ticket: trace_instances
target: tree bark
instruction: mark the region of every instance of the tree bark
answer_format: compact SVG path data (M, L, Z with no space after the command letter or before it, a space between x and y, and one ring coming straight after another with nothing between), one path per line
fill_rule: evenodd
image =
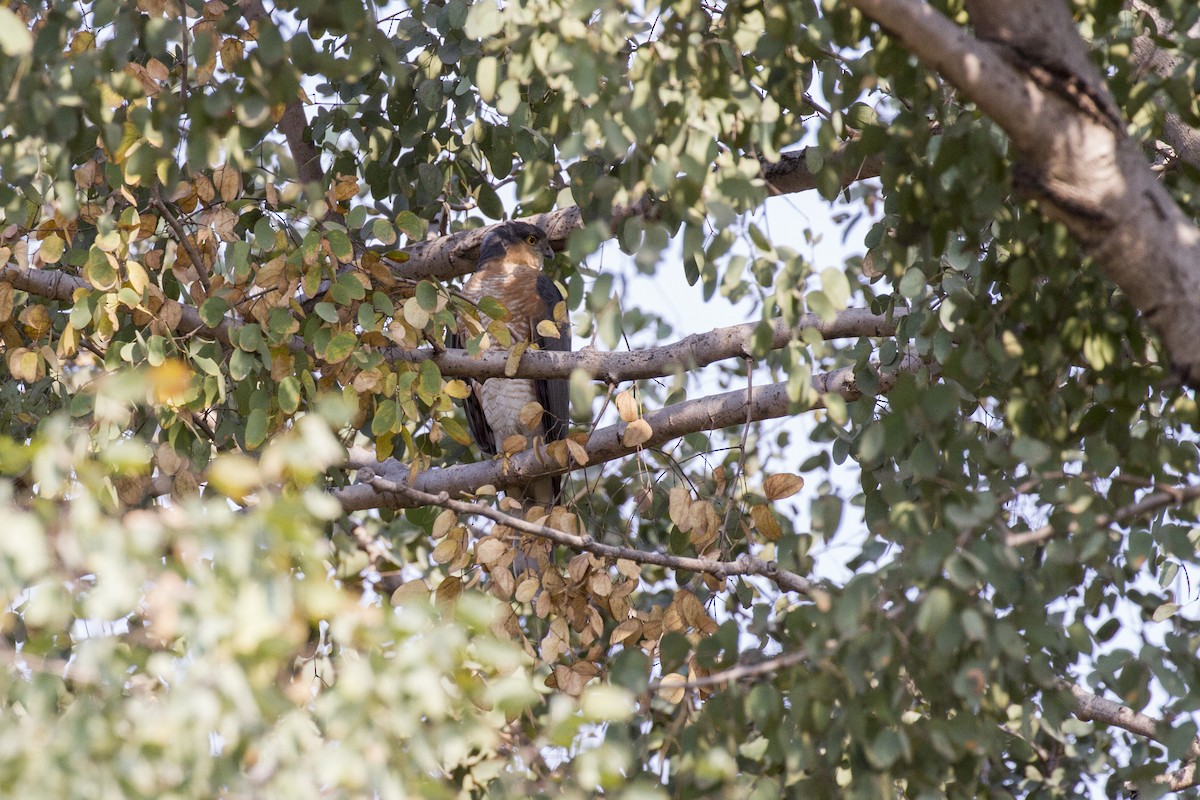
M1200 385L1200 232L1155 178L1138 144L1128 137L1098 70L1092 65L1065 3L1025 0L997 3L968 0L967 7L980 35L977 39L921 0L847 0L876 22L911 52L954 85L1009 134L1017 156L1013 182L1036 197L1046 216L1061 221L1146 317L1166 345L1173 368L1186 384Z

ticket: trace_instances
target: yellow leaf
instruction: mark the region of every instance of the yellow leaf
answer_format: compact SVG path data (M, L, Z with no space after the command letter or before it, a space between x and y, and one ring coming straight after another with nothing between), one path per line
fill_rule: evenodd
M536 332L540 335L544 337L556 339L560 338L560 330L556 324L551 320L546 319L539 322L536 327Z
M518 342L513 344L506 359L505 370L505 376L510 377L515 376L521 357L528 346L528 342Z
M403 309L404 320L418 330L424 329L430 320L430 316L419 304L415 296L405 301Z
M639 446L652 438L653 432L651 426L647 423L645 419L636 419L627 426L621 435L622 444L627 447L635 447Z
M764 481L763 487L765 495L770 502L786 498L795 494L804 486L804 480L800 476L790 473L779 473L767 477Z
M615 404L619 413L621 420L627 423L632 423L639 417L638 404L629 391L622 391L615 397Z
M30 382L36 381L42 377L42 365L35 351L21 347L9 351L7 360L10 374L19 381Z
M463 399L467 397L471 394L470 388L465 381L458 379L454 379L446 382L443 388L443 393L455 399Z

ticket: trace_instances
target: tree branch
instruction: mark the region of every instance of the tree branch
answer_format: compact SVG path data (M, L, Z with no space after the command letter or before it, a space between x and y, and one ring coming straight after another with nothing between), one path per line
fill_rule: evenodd
M1173 149L1175 157L1195 167L1200 168L1200 132L1185 123L1178 113L1169 111L1163 117L1162 138ZM1183 59L1165 52L1157 45L1151 35L1144 33L1134 37L1132 44L1132 61L1139 70L1150 69L1160 77L1167 78L1171 76ZM1138 12L1151 21L1159 36L1166 37L1173 33L1173 26L1158 10L1139 0L1135 0L1130 5ZM1185 35L1189 38L1196 38L1197 32L1195 27ZM1165 104L1164 98L1156 97L1156 103Z
M1072 21L1067 4L1025 0L994 3L967 0L977 39L922 0L846 0L874 20L918 58L951 82L1009 135L1017 155L1013 179L1038 198L1044 214L1063 223L1142 312L1167 345L1174 368L1185 382L1200 386L1200 268L1200 230L1186 217L1146 163L1140 146L1126 135L1122 121L1115 115L1115 104Z
M74 293L78 290L94 291L95 287L81 277L72 276L60 270L23 269L18 264L8 263L0 267L0 280L10 284L15 288L40 297L70 303L74 301ZM208 337L227 346L232 344L231 335L244 325L227 318L215 326L208 326L201 318L197 307L160 297L162 305L152 312L156 317L163 317L167 308L170 315L178 314L178 322L169 328L178 335L197 334ZM285 344L292 352L304 352L306 348L302 338L293 335Z
M1077 705L1073 712L1080 720L1098 722L1102 724L1123 729L1129 732L1164 744L1170 738L1171 728L1166 722L1136 711L1119 703L1094 694L1077 685L1061 680L1059 685L1072 693ZM1179 791L1197 785L1196 767L1195 760L1200 757L1200 739L1193 739L1186 753L1182 757L1184 761L1190 762L1180 769L1155 777L1155 783L1167 785L1172 791Z
M1166 508L1179 506L1200 497L1200 484L1187 486L1160 488L1144 496L1141 500L1118 509L1111 514L1102 514L1097 517L1094 524L1096 528L1104 528L1122 524L1131 520ZM1078 521L1073 520L1062 530L1050 523L1035 530L1009 534L1004 541L1008 547L1017 547L1044 542L1060 534L1073 534L1079 532L1082 528Z
M409 257L403 262L389 262L397 275L412 279L428 278L449 279L474 271L478 261L478 249L485 235L494 225L452 234L428 241L415 243L402 250ZM806 149L782 154L781 161L764 164L762 173L772 194L788 194L814 189L818 178L807 168ZM576 205L566 208L522 218L544 229L556 249L563 249L571 232L583 226L582 210ZM883 165L882 156L876 155L865 158L853 157L844 152L825 155L825 164L839 171L842 186L879 176ZM615 206L608 221L608 228L615 234L623 222L634 216L653 217L656 204L649 198L643 198L636 203Z
M745 391L741 389L676 404L645 415L644 419L654 432L651 439L637 446L627 446L621 441L626 425L622 422L594 431L586 446L589 466L613 460L695 432L719 429L752 421L782 417L792 412L785 382L756 388L748 409ZM373 473L428 494L437 495L444 492L450 496L473 492L482 486L491 485L501 489L514 485L523 485L538 477L564 474L584 467L577 464L566 466L546 460L538 450L527 450L505 460L500 459L429 469L408 480L409 468L397 461L378 462L372 452L363 448L352 448L348 464L351 469L371 469ZM347 512L375 508L397 509L413 506L412 501L396 493L381 493L369 485L359 483L332 491ZM813 387L820 394L837 394L849 400L863 396L851 367L813 377ZM896 365L879 375L880 393L890 391L901 373L916 373L923 365L916 356L906 355ZM824 407L819 399L809 410Z
M755 330L764 323L752 322L692 335L669 345L624 352L603 352L592 349L576 351L526 351L521 357L515 373L506 372L508 350L487 349L472 357L465 350L447 349L437 352L430 348L389 348L383 351L386 361L413 363L431 361L438 365L442 375L481 379L497 377L548 378L568 377L578 368L592 377L610 383L659 377L703 367L721 360L750 355ZM898 322L908 312L902 308L887 314L874 314L865 309L845 309L826 322L814 314L805 314L795 326L789 326L780 319L775 320L769 348L773 350L783 348L803 330L815 330L826 340L856 337L894 336Z
M520 532L535 536L580 552L587 552L604 558L629 560L639 563L661 566L676 570L709 574L722 579L733 576L759 576L767 578L784 590L807 594L817 588L813 582L795 573L781 569L774 563L747 556L734 561L721 561L664 554L608 544L512 516L482 503L466 502L451 499L446 492L435 494L420 491L400 483L376 476L369 470L363 470L365 480L377 491L405 496L418 505L432 505L447 508L460 513L482 516Z

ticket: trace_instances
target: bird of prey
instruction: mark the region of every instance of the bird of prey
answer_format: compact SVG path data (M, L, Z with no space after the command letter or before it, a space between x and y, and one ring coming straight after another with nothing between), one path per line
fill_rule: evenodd
M481 244L478 268L463 288L463 296L475 303L488 296L502 304L508 313L501 320L510 333L512 345L527 341L545 350L571 350L571 332L563 295L552 280L543 271L545 259L554 256L547 235L538 225L512 220L489 231ZM469 380L471 392L463 401L471 436L485 454L493 455L504 451L504 440L515 435L526 436L528 447L564 438L569 420L567 379L490 378L483 381ZM507 495L526 506L531 503L550 507L560 500L561 477L551 476L507 489ZM520 420L521 409L533 401L544 409L540 419L527 428ZM459 347L467 336L461 319L453 342ZM493 321L481 313L481 320L486 328ZM491 347L505 346L492 335ZM546 320L552 324L539 327Z

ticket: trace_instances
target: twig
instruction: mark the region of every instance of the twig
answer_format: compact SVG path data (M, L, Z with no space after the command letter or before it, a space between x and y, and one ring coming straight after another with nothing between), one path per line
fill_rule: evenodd
M747 664L738 664L731 668L683 682L657 680L649 682L648 689L652 691L662 688L667 689L684 688L682 689L699 688L746 679L780 671L800 663L808 659L808 654L804 650L780 655L775 657Z
M211 289L202 259L193 241L189 238L180 221L161 197L159 189L156 185L152 191L150 204L158 210L174 233L177 241L184 249L195 268L197 278L204 290L206 296L211 296Z
M407 495L423 505L433 505L453 510L459 513L479 515L511 528L581 552L585 552L611 559L620 559L666 567L671 569L708 574L721 578L741 575L766 577L784 590L807 594L822 591L817 584L802 576L779 568L776 564L748 556L732 561L719 561L643 551L628 547L607 544L512 516L485 504L455 500L446 493L430 494L375 475L368 470L361 470L369 475L359 477L379 491Z

